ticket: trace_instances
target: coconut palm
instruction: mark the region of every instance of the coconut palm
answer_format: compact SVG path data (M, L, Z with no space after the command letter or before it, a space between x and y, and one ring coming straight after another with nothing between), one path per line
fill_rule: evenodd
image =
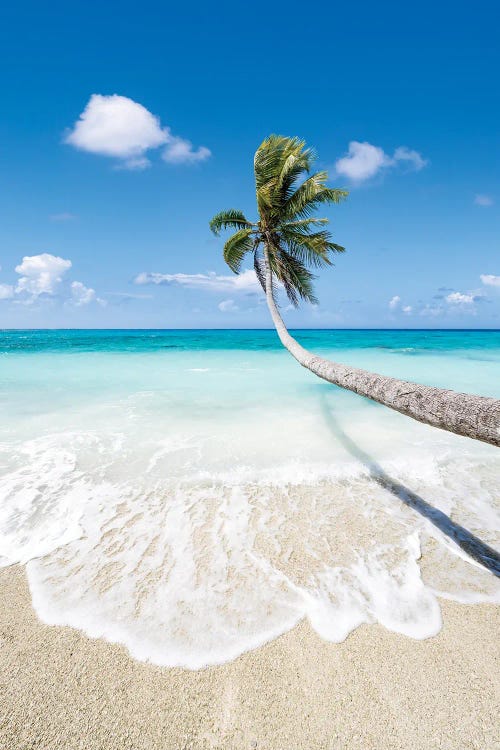
M331 265L333 256L345 249L334 242L326 229L327 219L314 217L315 210L324 204L339 203L348 195L346 191L327 187L327 172L310 173L315 159L314 153L301 139L272 135L265 139L256 152L254 162L257 204L259 221L250 222L241 211L230 209L217 214L210 223L211 230L218 236L224 229L236 230L224 244L224 259L235 274L240 273L245 257L251 253L256 274L265 293L268 306L280 340L298 362L324 380L373 400L421 422L495 445L500 447L500 400L456 392L400 380L324 359L306 350L291 336L283 322L275 299L277 285L281 285L291 303L296 307L300 300L316 303L313 288L314 276L310 269Z

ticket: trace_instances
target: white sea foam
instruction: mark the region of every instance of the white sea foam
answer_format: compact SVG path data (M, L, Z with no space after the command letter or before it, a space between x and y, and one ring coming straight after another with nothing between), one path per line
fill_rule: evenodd
M500 601L500 590L494 577L469 558L452 540L373 478L373 468L352 459L329 463L293 461L271 469L258 463L211 469L204 461L221 447L199 437L150 440L130 463L131 443L116 434L72 433L50 435L12 447L0 488L4 499L0 513L0 546L3 564L26 562L34 606L46 623L74 626L93 636L125 644L133 656L160 664L196 668L230 659L283 633L305 616L321 637L338 643L361 623L379 622L391 630L417 639L434 635L442 625L436 594L460 601ZM409 462L408 457L387 460L377 470L410 488L493 543L491 530L499 525L494 496L498 460L491 454L454 457L445 449L440 457L427 450Z

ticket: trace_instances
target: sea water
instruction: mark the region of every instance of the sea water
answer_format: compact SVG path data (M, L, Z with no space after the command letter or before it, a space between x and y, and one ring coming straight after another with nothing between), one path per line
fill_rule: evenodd
M299 366L281 346L274 331L0 331L0 565L25 564L35 609L43 622L77 627L89 635L124 644L135 658L192 668L226 661L289 630L304 617L324 639L338 643L362 623L376 623L412 638L426 638L440 631L440 598L464 602L499 602L499 579L460 543L468 540L499 548L500 450L426 426L368 400L327 384ZM500 398L500 331L295 331L302 345L328 358L395 377Z

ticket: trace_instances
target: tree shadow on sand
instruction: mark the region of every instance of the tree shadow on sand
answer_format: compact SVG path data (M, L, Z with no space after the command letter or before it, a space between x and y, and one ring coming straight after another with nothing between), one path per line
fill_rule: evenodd
M328 428L348 452L368 469L369 475L379 486L392 493L395 497L420 514L428 520L456 544L468 555L487 569L496 576L500 577L500 556L496 551L465 528L454 522L451 518L441 511L435 508L414 492L396 480L390 477L375 460L361 449L343 430L335 418L324 394L320 398L321 411Z

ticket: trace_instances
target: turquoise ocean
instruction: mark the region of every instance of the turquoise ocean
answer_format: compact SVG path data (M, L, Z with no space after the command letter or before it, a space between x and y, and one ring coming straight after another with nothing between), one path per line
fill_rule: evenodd
M440 601L444 598L466 603L500 601L499 579L456 541L472 538L498 550L500 542L500 450L417 423L384 407L323 382L299 366L281 346L274 330L0 331L0 565L25 564L34 606L42 621L79 628L88 634L124 644L135 658L191 668L227 661L284 633L305 617L322 638L338 643L362 623L377 623L411 638L431 637L441 628ZM500 331L303 330L292 332L303 346L331 359L408 380L500 398Z

